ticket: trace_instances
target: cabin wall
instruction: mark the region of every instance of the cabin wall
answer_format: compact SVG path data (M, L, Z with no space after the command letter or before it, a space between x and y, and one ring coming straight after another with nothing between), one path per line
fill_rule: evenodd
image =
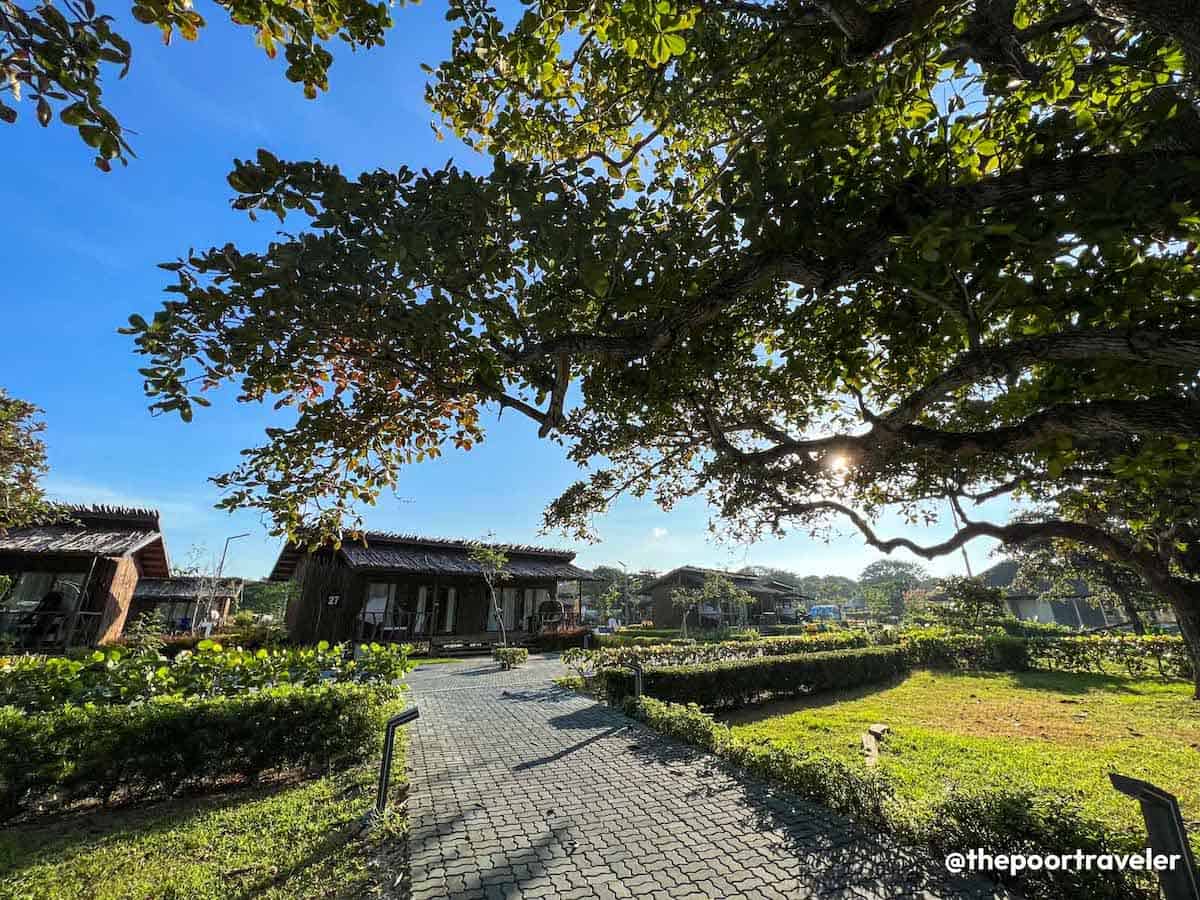
M99 560L93 577L97 579L97 590L91 593L92 608L102 613L96 636L96 643L104 643L119 638L123 632L132 603L133 594L140 576L139 568L135 560L129 557L108 557Z
M424 628L421 633L408 635L404 640L446 642L460 636L482 637L486 635L491 602L483 578L476 576L439 576L377 571L353 571L337 556L319 553L300 560L292 578L301 586L285 614L285 622L291 639L302 644L325 640L331 643L371 639L370 630L364 628L361 619L371 583L396 584L396 608L408 613L409 623L415 618L418 593L421 587L430 588ZM557 600L557 581L553 579L509 580L496 587L498 591L505 587L547 591L552 599ZM456 593L454 619L450 631L435 628L441 614L442 588L454 588ZM329 597L338 596L336 605L329 605Z
M289 636L298 643L312 643L324 640L335 642L354 638L352 624L361 607L361 590L356 594L353 588L355 579L352 572L330 553L319 553L305 557L299 562L294 578L301 585L298 595L288 607L285 618ZM337 597L336 605L329 605L332 597Z

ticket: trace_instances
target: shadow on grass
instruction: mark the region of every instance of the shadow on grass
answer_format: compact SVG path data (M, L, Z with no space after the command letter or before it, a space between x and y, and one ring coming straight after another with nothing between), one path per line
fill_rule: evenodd
M846 689L820 692L816 694L768 701L716 714L716 720L731 726L752 724L766 719L861 700L898 686L913 674L931 672L944 682L956 679L986 680L1011 683L1013 687L1065 695L1081 695L1095 693L1142 695L1147 692L1139 688L1139 680L1123 674L1034 670L1019 672L1002 672L918 669L908 674L883 682Z
M116 837L150 837L180 828L198 817L239 805L264 800L304 784L295 778L263 785L230 787L216 793L141 801L112 808L96 806L47 814L6 826L0 834L0 877L10 876L39 861L46 855L67 856L86 845L99 844ZM15 855L5 852L9 847L17 849Z
M716 713L715 719L729 725L741 725L750 724L769 718L786 715L796 712L821 708L841 703L857 701L889 689L901 684L908 676L906 675L886 681L839 690L825 691L810 695L771 700L733 710Z
M1084 694L1094 692L1119 693L1137 695L1145 693L1137 687L1138 680L1123 674L1118 674L1083 672L1062 672L1039 670L1031 670L1024 672L1010 673L1009 677L1013 678L1022 688L1066 694Z
M370 771L354 769L332 778L327 787L319 786L320 779L290 779L211 794L146 802L110 810L96 808L40 818L0 832L0 882L12 887L27 879L29 895L41 895L50 883L59 884L58 898L92 896L86 885L112 866L145 868L161 875L162 896L184 896L197 879L219 887L219 896L233 898L306 896L315 888L322 897L357 898L374 891L373 873L351 861L355 854L378 850L395 837L390 828L363 833L359 814L369 806ZM320 826L299 836L291 835L296 816L304 816L313 802L337 806L317 815ZM206 848L198 857L191 857L197 840ZM397 795L407 790L407 784L397 785ZM207 823L202 819L212 815L223 817ZM260 840L258 828L271 829ZM292 791L300 792L294 798L280 796ZM176 868L202 871L176 872Z

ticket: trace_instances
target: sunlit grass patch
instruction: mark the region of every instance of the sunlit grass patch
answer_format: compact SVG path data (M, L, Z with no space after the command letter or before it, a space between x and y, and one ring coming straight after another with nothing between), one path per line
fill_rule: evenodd
M1144 830L1137 804L1112 789L1108 774L1115 771L1152 782L1176 795L1200 848L1200 704L1191 699L1190 684L1104 675L1039 672L999 674L966 674L920 671L889 688L836 693L743 711L725 717L739 739L812 747L862 765L861 735L872 723L886 723L890 728L878 764L897 787L897 798L916 816L955 789L1024 785L1079 792L1084 809L1135 843Z
M381 827L360 836L358 824L373 803L378 766L367 765L311 781L293 781L195 798L176 799L111 811L97 810L39 820L0 832L0 898L165 898L298 898L371 896L378 892L376 881L385 877L388 884L400 873L390 866L378 874L367 863L378 854L391 857L402 842L405 823L401 814L393 812ZM393 774L394 797L406 788L402 751Z

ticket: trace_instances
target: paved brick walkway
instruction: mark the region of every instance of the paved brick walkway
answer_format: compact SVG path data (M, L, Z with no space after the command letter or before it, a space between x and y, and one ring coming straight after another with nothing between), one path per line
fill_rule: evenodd
M409 728L411 777L409 846L413 898L683 898L913 897L992 897L991 889L951 878L932 862L896 850L860 832L835 815L723 767L708 755L660 736L614 710L553 686L552 678L563 671L555 657L532 658L526 667L502 673L488 658L424 667L409 676L421 718Z

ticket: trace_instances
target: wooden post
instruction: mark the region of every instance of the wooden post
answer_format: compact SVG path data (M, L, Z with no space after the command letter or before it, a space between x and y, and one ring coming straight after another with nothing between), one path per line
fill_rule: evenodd
M429 619L427 630L429 638L429 651L431 656L434 655L434 645L438 619L438 614L440 606L440 580L435 575L432 590L433 595L432 602L432 614Z
M77 626L81 606L86 602L94 570L99 557L93 556L90 566L80 591L75 608L71 615L67 632L64 639L64 651L72 647L72 642Z

